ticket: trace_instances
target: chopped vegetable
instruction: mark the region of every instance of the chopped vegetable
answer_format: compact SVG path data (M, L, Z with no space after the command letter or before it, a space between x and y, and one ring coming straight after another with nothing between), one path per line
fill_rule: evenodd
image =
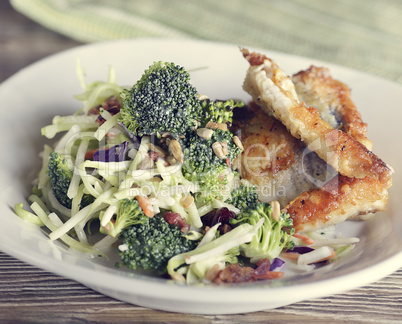
M328 260L333 261L353 248L356 238L328 238L316 233L294 234L292 221L288 214L282 213L278 202L263 203L258 200L257 187L240 178L232 164L243 150L240 139L231 132L234 109L241 110L245 103L237 100L217 100L203 99L191 83L189 72L176 64L159 61L151 65L131 88L127 89L117 85L115 71L111 67L107 82L97 81L87 85L81 65L77 61L77 74L84 92L74 97L84 105L72 116L55 116L51 124L42 128L42 135L49 139L57 138L53 146L45 145L41 157L42 163L36 184L30 197L30 210L25 210L22 203L15 204L14 211L21 219L46 229L50 240L60 240L68 247L91 256L104 256L105 251L112 249L120 256L121 262L116 263L133 270L150 270L188 284L215 284L277 279L283 277L285 266L290 263L308 271Z

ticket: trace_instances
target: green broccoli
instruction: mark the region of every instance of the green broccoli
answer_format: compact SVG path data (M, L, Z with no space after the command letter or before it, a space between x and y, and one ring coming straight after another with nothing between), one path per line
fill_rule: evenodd
M233 134L228 131L223 131L217 128L209 139L198 136L196 132L189 133L187 137L182 140L182 144L184 157L184 163L182 168L183 174L187 180L198 184L199 190L196 195L196 199L197 203L209 203L216 199L223 200L224 196L222 194L229 182L229 178L233 178L233 173L230 167L232 162L242 150L233 142ZM213 147L214 144L223 145L227 151L224 156L218 156Z
M236 101L232 99L228 100L218 100L212 101L209 99L204 99L200 101L202 109L202 114L200 122L202 127L206 127L204 126L210 121L218 123L225 123L231 125L233 120L233 108L240 108L244 107L244 103L241 101Z
M166 267L169 259L178 254L193 250L197 246L197 241L189 240L183 234L177 226L171 225L165 220L162 214L157 214L146 222L142 224L133 225L122 230L119 238L122 239L124 248L120 248L118 252L121 257L122 263L132 270L139 268L146 270L155 270L162 273L166 273Z
M68 191L73 174L74 167L71 160L67 159L64 155L56 152L51 152L49 157L48 166L48 173L50 181L51 188L54 195L58 202L63 206L71 210L72 203L72 199L67 196L67 191ZM94 201L94 197L85 193L81 201L80 207L82 208L88 205Z
M247 185L241 184L231 192L231 197L226 200L225 202L230 204L241 210L247 208L251 207L258 202L258 198L257 187L253 185Z
M207 204L211 203L216 199L220 200L224 200L227 195L227 187L229 183L229 179L232 173L228 167L222 165L216 167L207 173L189 173L183 172L186 179L198 185L198 190L195 194L195 199L197 203Z
M256 224L262 220L264 220L263 224L259 229L258 234L252 239L250 243L244 244L240 246L242 253L254 263L263 258L268 258L271 260L278 256L284 249L289 249L293 248L293 242L290 237L294 234L293 221L288 214L281 212L278 221L275 220L272 215L272 206L268 203L259 202L250 208L244 209L238 214L236 219L231 219L229 223L237 225L247 223L252 225Z
M228 263L236 263L239 252L238 247L250 242L259 232L262 225L262 221L252 225L247 223L241 224L230 231L222 235L217 235L218 224L212 227L208 230L199 244L196 248L186 253L177 254L169 260L167 267L168 274L174 279L181 276L182 271L176 272L184 266L189 266L185 272L188 277L186 279L191 282L202 280L207 272L214 264L218 264L218 268L222 268Z
M141 207L140 207L137 199L124 199L119 202L118 209L115 218L108 222L107 226L101 227L100 231L105 234L115 237L119 235L122 230L130 226L140 224L146 224L148 217L144 213Z
M190 173L205 174L212 171L218 167L223 166L229 167L236 157L242 150L233 142L233 134L229 131L225 131L218 129L213 131L211 138L203 138L198 136L196 132L191 132L183 141L183 148L184 160L183 171L186 173ZM223 155L219 156L214 150L213 146L215 143L222 144L226 147L222 147Z
M200 118L201 110L196 88L189 83L190 78L189 73L183 68L173 63L163 62L159 61L150 66L144 73L141 78L130 90L126 90L122 92L123 100L123 106L121 110L122 121L131 133L139 136L148 135L155 135L159 136L165 132L169 132L174 136L183 135L193 128Z

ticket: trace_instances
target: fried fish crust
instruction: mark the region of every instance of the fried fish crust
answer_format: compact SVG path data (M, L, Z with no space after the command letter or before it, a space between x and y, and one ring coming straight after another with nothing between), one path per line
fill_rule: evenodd
M284 125L274 118L265 114L260 107L252 103L241 109L243 117L235 115L232 129L239 138L243 146L243 151L236 159L234 164L242 179L245 179L258 188L259 200L266 202L277 200L283 207L301 193L323 185L336 174L335 170L306 147L301 140L294 137L290 134Z
M303 193L288 204L282 211L290 214L296 232L306 232L315 231L321 228L336 224L344 221L349 218L353 218L358 216L385 210L388 200L388 191L378 180L368 177L361 179L344 177L346 176L339 175L320 188L312 189Z
M369 150L372 142L366 138L367 126L362 120L350 97L350 92L346 86L330 76L328 71L312 68L298 73L292 78L296 83L296 88L292 81L274 62L263 55L242 50L244 56L250 64L244 84L244 88L265 113L278 119L292 136L301 140L296 144L300 147L306 144L339 173L322 186L308 189L287 203L282 211L291 214L296 232L305 232L314 231L324 227L342 222L349 218L385 210L388 200L388 189L392 182L390 168L379 158ZM299 101L299 97L309 105L316 105L320 111ZM330 120L333 110L337 116ZM242 138L246 143L248 138Z
M244 150L236 159L235 164L242 179L247 180L258 187L259 199L266 202L276 200L284 207L282 211L291 215L296 232L305 232L314 231L327 226L342 222L349 218L385 210L388 199L388 191L379 181L368 177L363 179L351 178L337 174L330 166L313 152L309 151L302 141L291 136L286 127L273 117L267 115L257 105L251 104L246 108L241 108L248 118L238 118L235 113L234 130L242 142Z
M331 76L328 68L322 67L317 67L312 65L307 69L299 72L293 75L292 79L299 101L305 102L305 105L314 107L319 111L322 118L332 127L340 129L364 145L368 150L372 151L372 143L367 137L367 124L363 122L362 117L351 98L351 91L347 85L335 79Z
M244 90L250 94L255 102L268 114L281 121L293 136L300 139L313 151L342 175L352 178L360 178L370 177L379 181L385 188L389 188L392 184L391 171L388 165L357 140L343 131L332 127L322 119L318 110L299 101L293 82L279 67L274 61L261 54L251 53L247 49L242 49L242 54L250 64L243 85Z

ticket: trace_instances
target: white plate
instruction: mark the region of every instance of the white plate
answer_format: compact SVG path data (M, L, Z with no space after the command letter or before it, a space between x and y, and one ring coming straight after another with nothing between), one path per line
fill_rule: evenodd
M369 137L374 141L374 151L395 168L394 184L391 190L388 211L377 215L372 221L366 223L346 222L341 227L346 234L359 235L361 241L350 255L342 261L308 274L298 274L279 280L226 287L192 287L169 283L164 280L113 268L113 260L85 259L74 253L68 252L58 244L52 244L41 230L23 222L11 212L14 204L25 200L30 190L30 182L36 173L39 162L38 153L45 141L40 134L40 128L49 123L54 115L75 112L80 104L71 97L81 91L75 73L76 56L79 56L90 81L106 79L109 65L115 66L119 85L132 85L154 60L173 61L189 70L206 67L192 72L192 82L200 92L217 99L232 98L250 99L241 89L247 65L236 45L227 45L207 42L140 39L95 44L79 47L47 58L21 71L0 86L0 100L2 113L0 132L2 140L0 168L0 247L2 251L38 267L75 280L111 297L146 307L178 312L213 314L241 313L274 308L308 299L320 297L348 290L377 280L393 272L402 266L402 223L398 197L402 191L401 175L402 155L400 147L402 112L399 107L402 100L402 86L372 76L329 64L333 76L351 85L353 98L369 125ZM274 59L290 74L306 68L312 63L322 65L323 63L304 58L263 50L266 54Z

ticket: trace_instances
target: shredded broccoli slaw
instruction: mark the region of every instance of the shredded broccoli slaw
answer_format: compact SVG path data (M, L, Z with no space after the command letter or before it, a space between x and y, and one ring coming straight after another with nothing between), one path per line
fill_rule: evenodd
M45 144L40 156L42 164L29 199L29 209L24 208L22 203L15 205L15 213L24 220L46 229L50 240L59 240L73 250L92 257L102 257L111 248L122 256L123 264L134 270L139 267L168 273L173 280L189 284L225 282L224 271L235 272L240 262L243 266L242 281L281 278L284 274L283 269L285 265L301 271L312 271L317 263L327 260L333 261L349 252L357 242L357 238L333 237L326 232L295 235L288 215L281 213L276 215L271 205L253 201L253 194L240 191L249 186L232 168L230 157L240 152L233 135L219 128L230 116L217 116L208 102L204 101L202 106L207 112L203 118L214 118L213 125L206 120L186 143L184 136L172 136L166 132L155 137L151 134L138 135L129 130L130 124L122 122L126 118L120 108L129 97L128 90L117 84L115 71L111 66L107 82L99 81L87 84L82 67L77 60L77 73L83 92L75 97L83 105L75 114L68 116L55 116L51 124L42 128L41 134L55 144ZM149 261L144 262L145 252L134 250L129 243L145 231L152 238L153 228L143 229L148 219L162 215L161 222L168 221L166 215L173 215L181 225L169 221L168 231L174 227L174 232L165 235L165 244L183 244L183 249L159 248L168 254L160 257L158 267L152 268ZM193 145L200 136L205 143L213 144L211 150L215 163L225 162L209 171L207 176L200 178L196 172L190 173L188 168L198 168L196 152L189 162L184 157L190 156L186 145ZM220 210L231 219L225 225L218 220L209 224L205 221L211 213ZM262 260L268 260L270 265L263 275L256 275L263 267ZM101 237L94 242L93 224L97 224L96 237ZM167 148L160 145L167 137L170 143ZM233 106L242 106L232 101ZM215 143L223 144L217 148ZM301 252L302 247L309 248ZM136 227L136 232L129 232Z

